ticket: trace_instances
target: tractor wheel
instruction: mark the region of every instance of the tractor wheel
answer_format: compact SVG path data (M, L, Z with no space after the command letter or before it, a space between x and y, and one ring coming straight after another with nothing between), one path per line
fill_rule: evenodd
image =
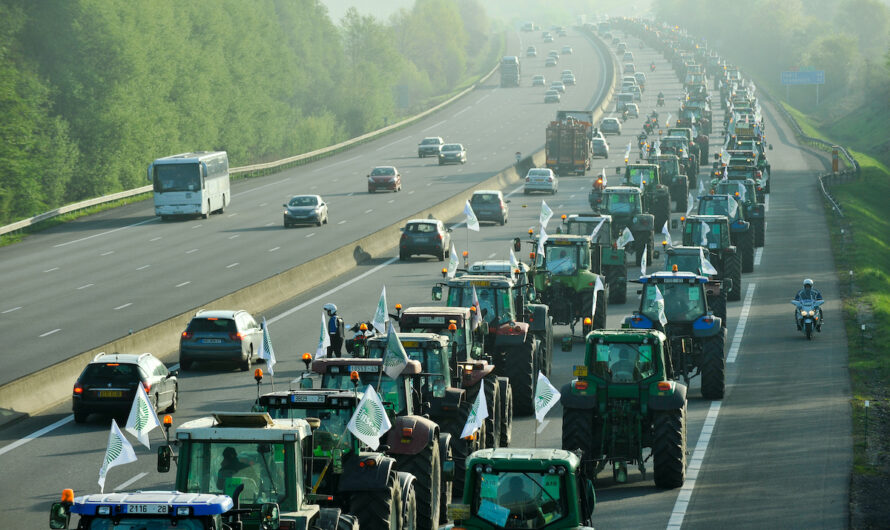
M500 394L500 389L495 376L491 375L482 380L483 381L486 403L488 407L488 416L485 420L486 427L485 448L495 448L499 447L501 434L501 429L503 422L501 415L501 407L500 402L502 398Z
M349 512L358 518L360 528L366 528L382 530L399 529L402 515L400 508L401 501L399 485L396 473L392 472L389 477L386 489L354 492L350 498Z
M601 436L602 432L602 419L596 414L594 409L586 410L563 407L562 448L571 451L579 449L582 451L582 464L587 471L588 476L594 478L591 471L595 469L597 460L602 456L600 453L602 446Z
M606 320L607 314L607 297L606 292L602 292L597 296L596 305L596 310L593 319L592 325L593 329L605 329L607 326Z
M741 255L742 265L742 273L749 273L754 271L754 230L750 228L745 233L740 234L737 247L738 251Z
M440 523L444 524L448 521L447 512L447 505L452 502L452 480L445 480L443 476L441 481L440 488L439 513L439 519ZM440 462L449 461L453 461L453 453L450 442L440 457ZM443 446L440 440L440 448Z
M708 307L713 313L713 315L722 319L722 326L726 328L726 309L727 295L725 291L721 289L721 294L707 297Z
M606 281L609 286L609 293L608 302L611 304L624 304L627 300L627 267L625 263L619 266L610 266L605 269Z
M513 400L512 387L508 378L502 377L497 378L500 389L500 394L501 398L499 404L501 411L502 424L500 428L500 447L509 447L512 437L512 421L513 411L512 404Z
M415 476L414 490L417 500L417 528L424 530L438 530L440 518L441 482L441 466L438 439L434 439L432 443L415 455L400 455L398 459L398 471L409 472Z
M765 241L765 218L759 218L752 222L754 229L754 246L758 248L764 247Z
M723 276L728 279L732 279L732 289L728 294L727 300L731 301L737 301L741 300L741 293L742 289L741 280L741 258L738 253L727 256L724 262Z
M668 489L676 488L682 486L685 480L687 462L686 457L686 404L682 408L668 411L656 411L654 422L654 437L652 451L654 466L654 481L657 487Z
M520 346L512 348L507 357L507 362L503 372L509 379L514 391L514 411L521 415L531 415L534 411L533 401L534 397L534 385L536 374L535 358L541 345L535 337L531 337L531 341L528 340Z
M723 399L725 390L725 330L721 329L717 335L703 339L702 344L701 364L700 368L701 372L701 386L702 396L706 399Z
M399 530L417 530L419 521L416 486L417 482L415 480L409 487L408 491L401 491L401 516Z

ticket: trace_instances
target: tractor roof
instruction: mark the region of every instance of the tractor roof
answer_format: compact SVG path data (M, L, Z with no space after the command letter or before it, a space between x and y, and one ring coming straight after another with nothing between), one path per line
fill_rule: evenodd
M718 223L728 223L728 218L723 215L699 215L690 215L686 217L686 222L697 221L695 222Z
M449 279L447 285L452 286L473 285L485 287L500 288L511 288L515 285L512 279L500 276L484 275L476 275L468 274L462 276Z
M701 276L690 272L681 271L677 272L667 271L659 271L648 275L642 276L637 280L631 280L637 283L647 284L650 283L656 284L663 283L693 283L697 281L699 283L708 283L709 279L705 276Z
M499 448L497 449L485 449L474 452L468 458L467 468L477 464L492 464L498 470L545 470L554 465L562 465L568 467L570 471L574 471L580 466L580 460L576 454L565 450L542 448L533 449L529 448Z
M286 404L299 405L291 408L300 408L304 406L308 408L322 408L326 407L337 408L352 408L363 398L363 392L356 392L341 390L311 389L313 390L293 390L268 393L260 397L260 401L273 405L277 404L282 405Z
M245 413L215 413L211 416L201 418L184 423L176 429L176 438L187 437L193 440L218 440L283 441L295 435L297 440L310 437L310 425L303 419L273 419L266 413Z
M591 331L587 336L587 341L590 342L597 340L601 340L605 342L642 343L644 339L654 339L664 343L666 339L665 335L660 331L652 329L641 329L623 328L621 329L600 329Z
M426 315L430 315L468 318L471 312L470 308L466 307L436 306L416 306L414 307L407 308L402 311L402 316Z
M638 187L632 186L608 186L602 191L605 193L628 194L640 195L641 191Z

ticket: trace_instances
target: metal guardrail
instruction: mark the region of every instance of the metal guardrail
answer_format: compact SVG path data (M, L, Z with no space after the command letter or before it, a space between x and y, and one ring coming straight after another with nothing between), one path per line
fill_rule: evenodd
M493 69L467 88L443 102L427 110L396 123L337 144L313 151L271 162L231 168L229 170L230 175L266 172L316 160L350 148L402 128L443 108L477 88L482 83L488 80L498 69L498 64ZM17 231L58 216L94 206L147 193L152 191L152 185L141 187L83 201L63 206L47 212L0 227L0 236Z

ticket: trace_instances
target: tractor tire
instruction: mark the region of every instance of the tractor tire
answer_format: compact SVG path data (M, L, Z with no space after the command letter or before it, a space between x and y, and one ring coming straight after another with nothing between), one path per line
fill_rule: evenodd
M511 385L508 378L502 377L498 377L498 383L500 387L500 394L501 398L499 403L501 410L501 418L503 422L500 429L500 447L509 447L512 440L513 395Z
M398 459L398 470L411 473L415 476L414 490L417 501L417 511L416 520L418 529L425 530L438 530L440 518L440 505L442 484L440 454L437 437L432 443L415 455L401 455Z
M606 281L609 286L609 293L608 302L611 304L624 304L627 300L627 267L625 263L619 266L611 266L606 269L605 273L606 277Z
M725 388L725 330L721 329L720 333L712 337L709 337L702 340L702 351L700 364L701 378L701 386L702 396L706 399L715 400L724 398Z
M416 480L410 486L408 492L402 491L401 516L399 530L417 530L419 521L417 494L416 487L417 483Z
M724 264L723 276L732 280L732 289L727 296L728 301L737 301L741 300L742 285L741 284L741 258L738 253L726 257Z
M753 221L752 220L752 224L754 229L754 246L758 248L764 247L765 241L765 218L760 218Z
M452 481L442 478L440 486L439 515L439 522L444 525L448 521L447 512L447 507L452 501ZM445 461L453 461L453 452L450 444L444 451ZM439 461L442 462L441 456Z
M739 235L737 248L739 253L741 254L742 266L742 273L749 273L754 271L754 230L750 228L749 230Z
M606 320L607 314L607 297L606 292L604 292L597 297L596 304L596 310L593 316L592 328L595 330L598 329L605 329L607 326Z
M595 409L586 410L563 407L562 440L562 448L569 451L582 450L581 458L583 469L587 471L587 476L594 478L592 472L596 466L596 462L601 456L602 442L601 438L602 430L602 419L595 413Z
M488 407L488 417L484 420L486 425L485 448L498 448L500 443L501 428L503 424L500 401L501 401L500 389L495 376L491 375L482 380L483 381L486 403Z
M707 298L708 308L713 312L714 316L718 317L722 319L722 325L725 330L726 324L727 326L726 314L727 293L722 289L720 295L710 296Z
M671 489L681 487L685 481L687 460L686 455L687 438L686 433L686 408L685 403L682 408L668 411L655 411L654 426L654 437L652 450L654 482L658 488Z
M508 353L506 366L502 368L503 372L509 379L514 392L514 411L521 415L531 415L534 411L534 385L537 371L536 358L541 343L533 336L531 341L526 341L523 345L513 348L512 352Z
M400 529L402 515L399 483L395 472L391 472L388 481L387 488L379 490L361 491L353 493L350 497L348 512L358 517L360 528L364 528L380 530Z

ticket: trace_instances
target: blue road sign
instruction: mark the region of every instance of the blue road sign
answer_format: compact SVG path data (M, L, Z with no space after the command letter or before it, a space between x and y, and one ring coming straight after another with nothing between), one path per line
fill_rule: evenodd
M825 72L821 70L816 71L785 71L781 72L781 84L786 85L817 85L825 83Z

